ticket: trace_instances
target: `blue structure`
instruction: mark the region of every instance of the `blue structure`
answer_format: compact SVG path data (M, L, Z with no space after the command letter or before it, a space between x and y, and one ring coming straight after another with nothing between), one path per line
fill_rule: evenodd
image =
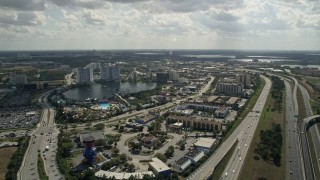
M95 138L92 136L88 136L83 138L84 147L85 147L83 151L83 155L85 159L85 162L90 165L91 165L95 164L96 152L96 148L94 146Z

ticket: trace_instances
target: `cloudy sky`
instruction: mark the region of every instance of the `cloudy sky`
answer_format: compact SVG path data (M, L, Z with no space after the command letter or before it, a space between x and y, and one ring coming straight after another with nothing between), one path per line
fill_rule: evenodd
M89 49L254 49L277 50L320 50L320 0L0 0L0 50L38 50Z

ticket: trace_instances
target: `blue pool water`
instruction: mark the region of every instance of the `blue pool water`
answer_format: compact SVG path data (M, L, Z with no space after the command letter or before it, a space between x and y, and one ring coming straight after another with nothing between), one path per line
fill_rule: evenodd
M110 106L110 104L108 103L100 103L99 106L101 109L108 109Z

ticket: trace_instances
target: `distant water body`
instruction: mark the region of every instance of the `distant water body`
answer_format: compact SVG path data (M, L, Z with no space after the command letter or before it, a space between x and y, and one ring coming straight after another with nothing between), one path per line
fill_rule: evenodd
M71 89L64 92L64 95L68 98L76 100L83 101L88 98L96 98L100 99L113 97L113 93L116 89L120 92L124 91L125 92L134 93L142 91L154 89L155 88L157 84L155 83L130 82L109 82L101 84L97 83L92 83L92 84Z

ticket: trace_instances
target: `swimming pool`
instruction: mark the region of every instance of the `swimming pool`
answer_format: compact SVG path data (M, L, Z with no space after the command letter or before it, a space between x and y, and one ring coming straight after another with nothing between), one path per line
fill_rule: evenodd
M110 104L105 102L101 103L99 103L99 108L102 109L108 109L110 106Z

